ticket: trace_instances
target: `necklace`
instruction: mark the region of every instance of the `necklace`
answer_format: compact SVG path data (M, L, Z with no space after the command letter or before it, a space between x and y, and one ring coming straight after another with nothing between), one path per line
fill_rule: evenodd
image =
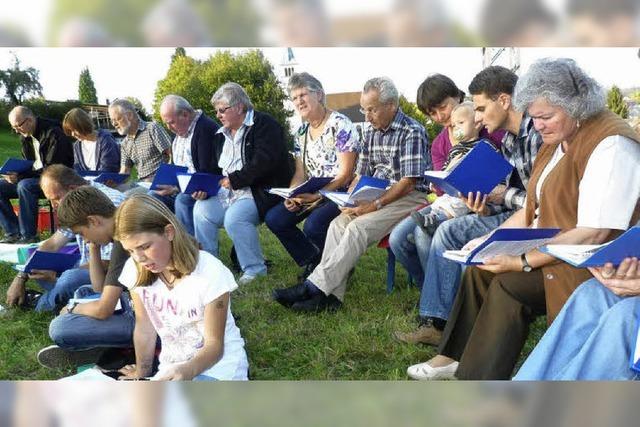
M171 280L167 279L164 272L160 273L160 275L161 280L170 288L173 288L175 282L177 278L177 276L173 275L173 277Z
M309 120L309 125L310 125L312 129L317 129L324 123L329 111L326 107L324 110L324 113L320 121L315 124L310 121Z

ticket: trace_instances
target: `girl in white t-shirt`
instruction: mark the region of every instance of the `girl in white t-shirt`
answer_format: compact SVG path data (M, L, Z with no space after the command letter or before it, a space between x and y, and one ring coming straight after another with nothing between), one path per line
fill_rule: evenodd
M119 281L130 290L136 313L134 340L136 364L124 367L121 371L125 380L151 376L157 336L161 339L162 348L159 357L160 363L158 372L152 379L164 380L247 380L248 365L244 343L230 310L230 292L236 289L237 285L231 272L215 257L199 249L198 244L184 229L166 206L153 197L138 194L130 197L122 203L116 214L116 238L131 255L123 269Z

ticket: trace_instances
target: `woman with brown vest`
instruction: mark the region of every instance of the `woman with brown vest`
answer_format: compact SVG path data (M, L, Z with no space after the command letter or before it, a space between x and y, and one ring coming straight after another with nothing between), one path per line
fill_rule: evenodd
M597 244L611 240L637 221L640 213L640 138L622 119L605 109L605 93L600 85L569 59L542 59L533 64L525 75L520 78L515 88L514 103L517 110L527 110L544 142L537 156L527 190L527 201L524 207L502 224L500 228L561 228L561 233L550 243L559 244ZM478 267L468 268L465 273L440 344L438 355L428 361L408 368L408 375L415 379L444 379L451 378L481 380L509 379L527 337L530 323L538 316L546 314L549 325L578 285L592 277L588 270L574 268L534 249L522 256L499 256ZM486 236L469 243L470 247L478 244Z

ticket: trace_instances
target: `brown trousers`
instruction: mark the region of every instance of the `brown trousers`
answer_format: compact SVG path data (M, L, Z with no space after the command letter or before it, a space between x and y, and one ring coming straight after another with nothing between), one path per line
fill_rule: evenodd
M529 333L529 326L536 316L546 313L544 285L542 271L538 269L529 273L513 272L495 275L472 266L466 270L443 335L438 353L460 362L455 377L467 380L498 380L509 379Z

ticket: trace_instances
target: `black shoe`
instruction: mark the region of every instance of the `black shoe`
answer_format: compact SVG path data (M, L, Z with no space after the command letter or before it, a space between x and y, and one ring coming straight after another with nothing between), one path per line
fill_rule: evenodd
M42 349L38 352L37 357L38 362L44 367L56 369L68 368L70 366L78 367L83 365L96 363L105 350L106 349L97 347L84 350L72 351L65 350L56 345L52 345Z
M40 241L38 237L37 236L34 236L30 237L23 237L19 239L16 243L19 244L28 244L37 243Z
M303 282L296 285L286 288L276 289L272 291L272 298L279 303L285 307L289 308L295 303L303 301L309 298L309 294L306 286Z
M21 307L28 309L35 309L36 306L39 299L42 295L42 293L34 290L28 289L26 290L25 291L25 296L24 301Z
M342 303L339 299L332 294L325 296L324 294L320 294L303 301L296 302L291 307L292 310L298 312L308 312L335 311L341 307Z
M20 239L21 238L19 234L8 234L10 235L5 235L1 240L0 238L0 243L8 244L12 244L18 242Z

